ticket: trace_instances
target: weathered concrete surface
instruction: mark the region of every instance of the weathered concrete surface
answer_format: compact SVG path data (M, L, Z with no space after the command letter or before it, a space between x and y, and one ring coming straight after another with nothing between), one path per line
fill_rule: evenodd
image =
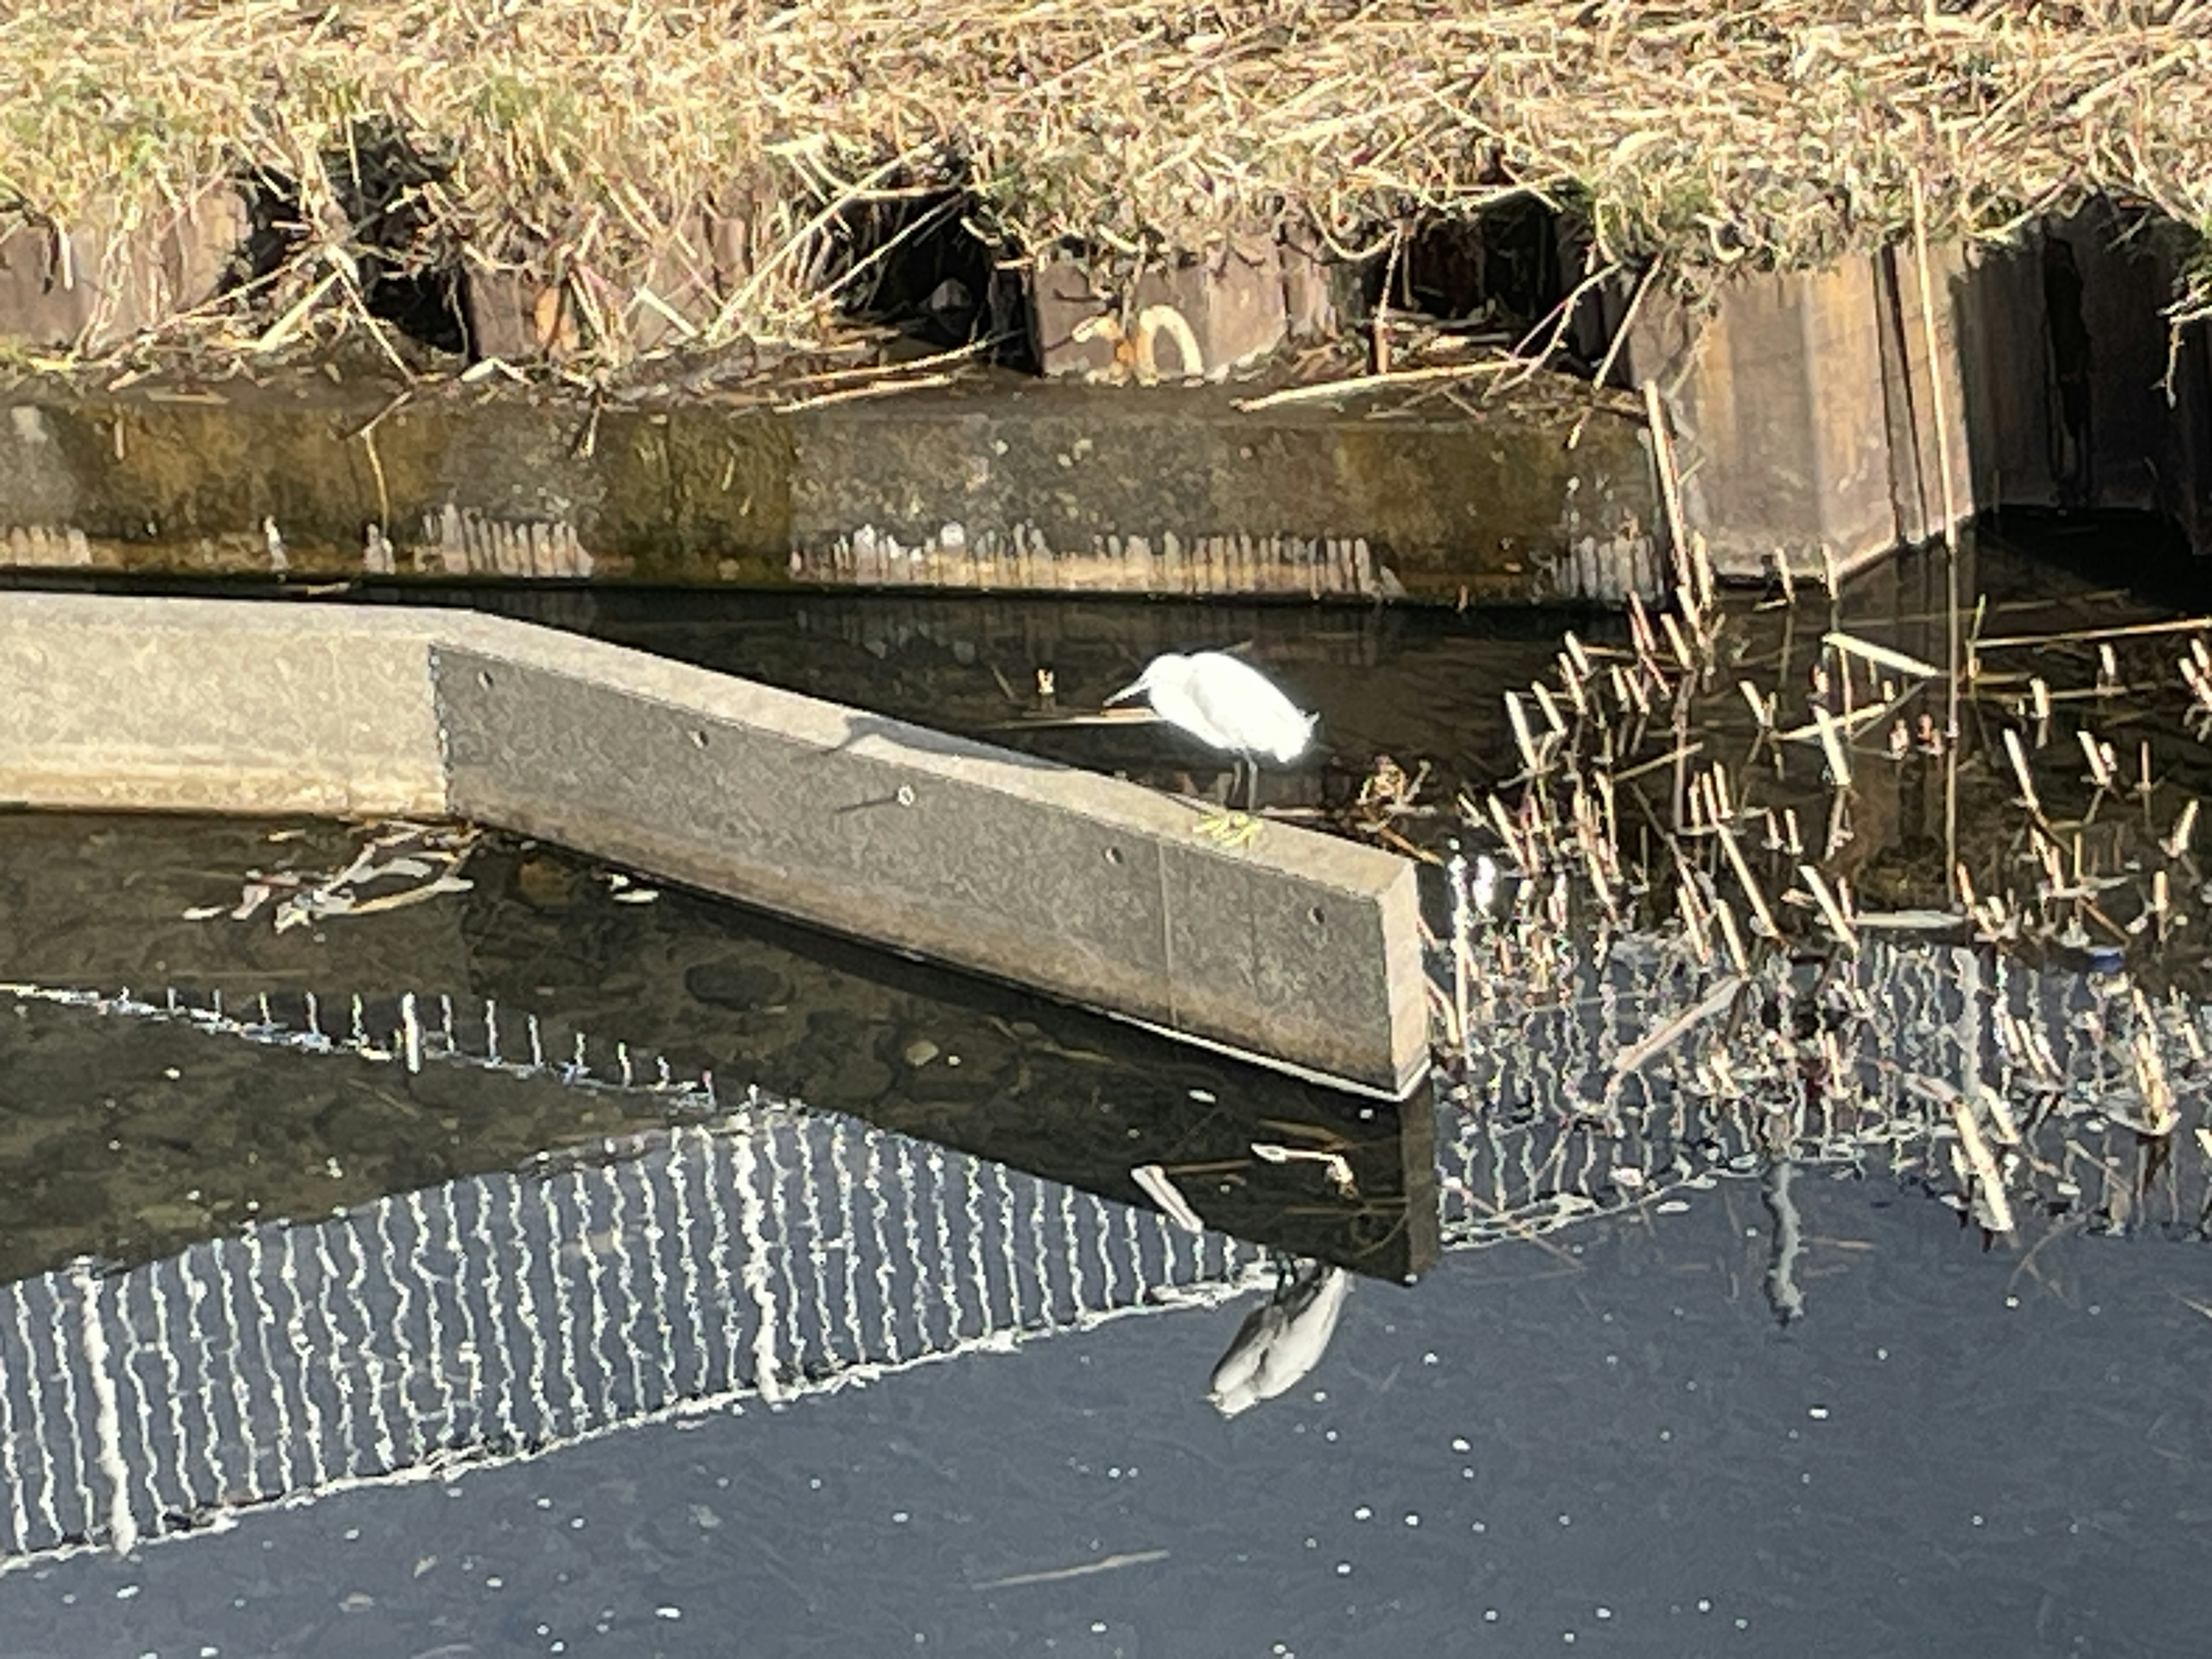
M40 221L0 217L0 334L42 348L101 349L127 340L137 331L164 323L213 296L239 255L250 228L246 204L234 190L216 187L178 207L162 223L119 224L112 207L97 205L64 232Z
M1289 268L1306 257L1267 234L1227 239L1200 260L1145 272L1129 289L1125 307L1117 286L1065 258L1042 261L1030 283L1032 333L1043 373L1118 383L1221 378L1273 352L1292 332L1291 301L1294 288L1304 301L1312 287L1308 272L1293 276Z
M302 380L82 395L20 386L0 404L0 564L336 577L366 574L1363 598L1611 599L1656 580L1656 494L1640 418L1569 383L1543 382L1495 410L1462 415L1449 403L1239 410L1230 387L1157 387L1142 394L1013 378L785 413L709 403L599 409L450 384L398 399L389 386Z
M1649 295L1631 325L1620 360L1632 380L1658 384L1675 440L1686 527L1705 537L1715 567L1723 575L1757 579L1784 556L1799 573L1818 573L1826 557L1845 572L1944 530L1942 441L1948 441L1954 520L1972 516L1954 329L1938 288L1936 370L1931 376L1916 262L1893 251L1810 273L1748 276L1725 287L1711 313L1695 313L1662 295Z
M1656 492L1641 422L1610 407L1590 416L1572 451L1566 439L1588 405L1569 398L1531 402L1489 419L1407 412L1386 420L1296 405L1241 413L1228 388L1156 389L1139 397L1032 385L988 399L933 394L846 410L795 428L799 462L790 502L796 572L812 580L1190 594L1280 593L1295 595L1501 599L1620 597L1630 584L1653 591Z
M1903 246L1812 273L1749 276L1726 287L1708 314L1648 295L1632 324L1620 358L1630 380L1657 382L1676 441L1686 526L1704 535L1722 574L1756 578L1784 555L1801 574L1818 570L1824 550L1840 569L1856 569L1901 544L1929 541L1978 511L2003 507L2112 507L2159 512L2182 527L2199 551L2212 551L2212 348L2200 323L2173 345L2163 313L2175 291L2177 252L2167 240L2135 234L2110 206L2094 204L2070 217L2035 226L2016 249L1931 248L1926 282L1933 300L1934 362L1917 254Z
M0 597L0 799L39 806L118 810L385 815L441 814L448 799L425 662L445 620L416 614L356 617L337 608L9 594Z
M14 593L0 596L0 799L65 807L458 814L537 835L794 917L1379 1092L1401 1095L1425 1071L1428 1030L1412 866L1389 854L1277 824L1237 852L1196 839L1194 809L1144 788L600 643L478 615Z

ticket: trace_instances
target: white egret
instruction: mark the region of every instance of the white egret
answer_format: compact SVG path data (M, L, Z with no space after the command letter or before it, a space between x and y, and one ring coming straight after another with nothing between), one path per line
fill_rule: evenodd
M1263 755L1283 765L1291 763L1309 747L1316 716L1298 709L1278 686L1255 668L1237 658L1217 651L1188 654L1166 653L1152 659L1138 679L1105 700L1109 705L1142 694L1160 719L1187 732L1211 748L1228 753L1250 769L1246 810L1256 805L1258 758Z

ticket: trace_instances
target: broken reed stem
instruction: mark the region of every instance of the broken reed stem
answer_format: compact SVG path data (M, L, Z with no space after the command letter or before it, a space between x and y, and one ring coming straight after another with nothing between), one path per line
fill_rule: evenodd
M1288 387L1234 403L1234 407L1243 412L1255 412L1279 406L1322 401L1390 388L1509 373L1519 365L1510 357L1487 361L1434 366L1362 375L1310 385Z
M1951 461L1951 447L1942 356L1936 327L1933 283L1928 242L1924 189L1922 175L1916 172L1911 180L1913 236L1928 385L1937 447L1937 466L1946 549L1954 560L1959 549L1957 503ZM1954 582L1952 597L1954 613L1954 672L1956 666L1955 610L1957 599Z
M1958 848L1958 768L1960 648L1958 526L1942 368L1936 325L1933 283L1929 258L1923 183L1917 171L1911 180L1915 253L1926 368L1936 432L1946 558L1947 711L1944 827L1946 866L1955 864Z
M1641 388L1652 441L1654 459L1661 483L1664 515L1668 525L1669 545L1679 587L1686 592L1695 591L1680 490L1680 482L1660 392L1656 380L1645 379Z

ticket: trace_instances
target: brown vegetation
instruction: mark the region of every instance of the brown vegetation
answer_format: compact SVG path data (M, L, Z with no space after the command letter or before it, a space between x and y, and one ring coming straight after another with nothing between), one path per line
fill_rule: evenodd
M256 173L286 181L306 222L293 291L263 294L264 321L335 273L317 300L342 311L359 230L345 211L363 134L397 134L428 166L407 185L404 257L605 272L626 301L650 268L719 296L692 335L704 342L817 338L838 296L824 239L842 208L927 187L965 190L977 228L1013 258L1063 241L1147 260L1198 252L1236 227L1298 218L1341 252L1366 249L1412 216L1457 214L1524 190L1577 210L1607 261L1663 254L1686 267L1811 264L1911 232L1912 181L1923 181L1933 236L1995 237L2099 191L2160 211L2201 237L2212 215L2212 5L2180 3L1977 4L1786 0L1750 4L1270 0L1201 5L1146 0L799 0L788 4L609 3L605 0L52 0L0 9L0 200L37 222L158 218L211 185Z

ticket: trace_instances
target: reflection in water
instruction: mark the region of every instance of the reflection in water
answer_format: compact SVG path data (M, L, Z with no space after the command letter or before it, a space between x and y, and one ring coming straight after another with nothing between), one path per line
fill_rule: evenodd
M221 1523L237 1509L369 1480L538 1452L631 1422L838 1388L924 1361L1014 1344L1151 1308L1215 1305L1255 1283L1263 1255L1218 1233L1189 1234L1158 1216L942 1148L756 1097L726 1115L631 1139L602 1162L572 1159L400 1193L315 1222L258 1225L137 1267L103 1271L83 1261L0 1287L0 1565L85 1547L113 1547Z
M1553 878L1500 881L1486 854L1457 866L1468 887L1436 957L1455 1068L1436 1116L1382 1121L1079 1017L669 892L647 905L613 898L591 872L551 850L485 840L452 904L379 917L337 968L295 928L281 940L178 928L175 917L216 895L167 890L161 931L118 896L133 890L87 864L43 883L34 860L0 872L17 939L52 951L39 975L57 984L199 983L176 1002L19 988L58 1017L167 1022L405 1080L379 1133L410 1141L428 1108L413 1086L441 1066L481 1092L520 1079L606 1109L535 1143L565 1149L517 1172L523 1153L406 1180L320 1218L142 1228L126 1266L57 1265L52 1252L0 1289L0 1564L222 1525L240 1506L566 1445L622 1424L832 1388L1153 1309L1212 1305L1268 1284L1261 1239L1302 1259L1275 1281L1214 1370L1209 1396L1225 1415L1279 1395L1324 1363L1350 1278L1337 1263L1390 1276L1417 1270L1442 1236L1453 1248L1535 1239L1581 1219L1682 1207L1730 1176L1758 1178L1771 1220L1769 1305L1785 1322L1813 1312L1802 1270L1802 1182L1817 1176L1896 1176L1960 1214L1962 1228L2205 1236L2212 1022L2177 996L2154 998L2122 975L1880 938L1724 953L1711 930L1734 930L1714 897L1787 877L1713 830L1688 885L1703 896L1709 935L1577 927L1589 896ZM748 632L687 623L686 652L782 653L793 625L858 630L797 667L842 678L806 688L979 731L1025 701L1009 686L1056 678L1081 706L1180 640L1153 608L1083 635L1099 611L823 602L784 611ZM1382 744L1472 784L1522 737L1498 716L1500 657L1517 676L1550 660L1543 626L1524 641L1465 639L1435 617L1320 612L1291 624L1253 614L1274 642L1262 655L1327 708L1346 762L1314 792L1349 794ZM1849 868L1829 866L1896 911L1923 901L1943 778L1916 749L1862 757L1849 816L1812 809ZM1780 791L1765 719L1735 717L1727 693L1744 667L1772 666L1794 692L1802 661L1759 636L1717 678L1703 740L1740 739L1775 769L1787 841L1793 805L1823 805L1807 744L1793 784ZM1639 839L1701 831L1685 764L1639 821L1633 768L1620 757L1602 793ZM1191 1233L1128 1200L1152 1171L1214 1231ZM373 975L381 995L321 995L404 933ZM1434 717L1407 745L1407 677ZM135 955L101 959L84 933L103 926ZM110 861L161 885L126 836ZM1035 744L1096 743L1110 765L1113 732L1048 737ZM2178 925L2162 905L2143 914L2144 945ZM1373 665L1395 650L1420 672L1393 680ZM2052 905L2078 905L2077 887L2053 876ZM1532 820L1508 817L1500 842L1526 839ZM708 1068L763 1089L715 1091Z
M2100 1232L2205 1237L2212 1195L2203 1125L2212 1108L2212 1012L2174 995L2153 1002L2124 975L2071 972L2008 962L1985 949L1865 941L1856 954L1804 961L1778 952L1750 975L1731 975L1719 959L1701 965L1682 939L1624 936L1605 951L1561 957L1558 976L1542 984L1474 976L1480 1041L1469 1046L1439 1119L1447 1247L1523 1240L1591 1216L1671 1204L1726 1176L1764 1175L1779 1250L1769 1288L1784 1319L1802 1310L1795 1278L1788 1166L1889 1174L1920 1188L1992 1235L2063 1224Z
M504 1172L417 1187L317 1221L258 1225L103 1273L81 1261L0 1289L0 1555L18 1559L194 1529L260 1502L464 1461L520 1455L666 1413L783 1397L1143 1310L1217 1304L1266 1279L1263 1251L984 1159L748 1091L740 1103L621 1047L579 1040L553 1050L542 1030L407 999L346 1006L310 1035L287 1028L274 999L236 1011L18 988L58 1014L160 1023L350 1063L521 1073L564 1091L635 1096L684 1121ZM1444 1237L1457 1249L1538 1237L1576 1219L1674 1206L1724 1176L1761 1175L1777 1223L1767 1291L1781 1317L1803 1313L1790 1184L1798 1168L1897 1175L1985 1225L1993 1213L1977 1182L2003 1182L2017 1224L2203 1237L2211 1188L2197 1142L2148 1133L2151 1105L2200 1117L2212 1084L2204 1015L2174 1000L2152 1005L2119 979L2009 965L1969 949L1868 943L1855 959L1769 965L1715 998L1717 969L1660 941L1629 937L1547 988L1487 986L1481 1031L1439 1132ZM1276 1279L1213 1372L1208 1397L1230 1416L1285 1392L1322 1361L1350 1284L1338 1267L1309 1259ZM1990 1138L1982 1159L1968 1156L1958 1103L1971 1101Z
M1277 1285L1261 1306L1247 1316L1231 1346L1212 1373L1207 1398L1224 1417L1234 1417L1261 1401L1278 1398L1315 1369L1324 1355L1335 1331L1352 1280L1342 1268L1310 1261L1279 1265Z
M1156 1164L1209 1227L1395 1281L1419 1273L1436 1256L1432 1111L1425 1093L1399 1105L1376 1105L1019 991L914 962L671 887L639 903L637 886L564 851L487 833L470 852L471 890L361 920L336 913L279 934L262 915L228 921L244 869L284 876L349 867L354 839L338 828L27 815L0 818L0 933L10 937L6 976L58 986L137 987L143 1000L225 1012L270 1037L352 1047L356 1023L386 1051L412 1014L442 1060L495 1055L504 1073L580 1061L586 1082L652 1078L647 1054L665 1056L677 1076L727 1078L1129 1202L1144 1201L1133 1170ZM504 1167L544 1146L650 1122L661 1101L609 1096L593 1121L518 1146L484 1103L451 1103L429 1073L406 1073L385 1115L397 1134L419 1110L460 1119L444 1168L411 1171L411 1183ZM334 1106L267 1159L367 1161ZM131 1256L130 1243L104 1233L46 1253L38 1267L84 1250ZM167 1110L164 1133L198 1139L187 1103ZM79 1124L88 1157L112 1131ZM334 1192L307 1180L325 1205L374 1194ZM198 1184L179 1168L166 1203ZM180 920L221 903L216 920ZM14 1260L0 1236L0 1272Z

